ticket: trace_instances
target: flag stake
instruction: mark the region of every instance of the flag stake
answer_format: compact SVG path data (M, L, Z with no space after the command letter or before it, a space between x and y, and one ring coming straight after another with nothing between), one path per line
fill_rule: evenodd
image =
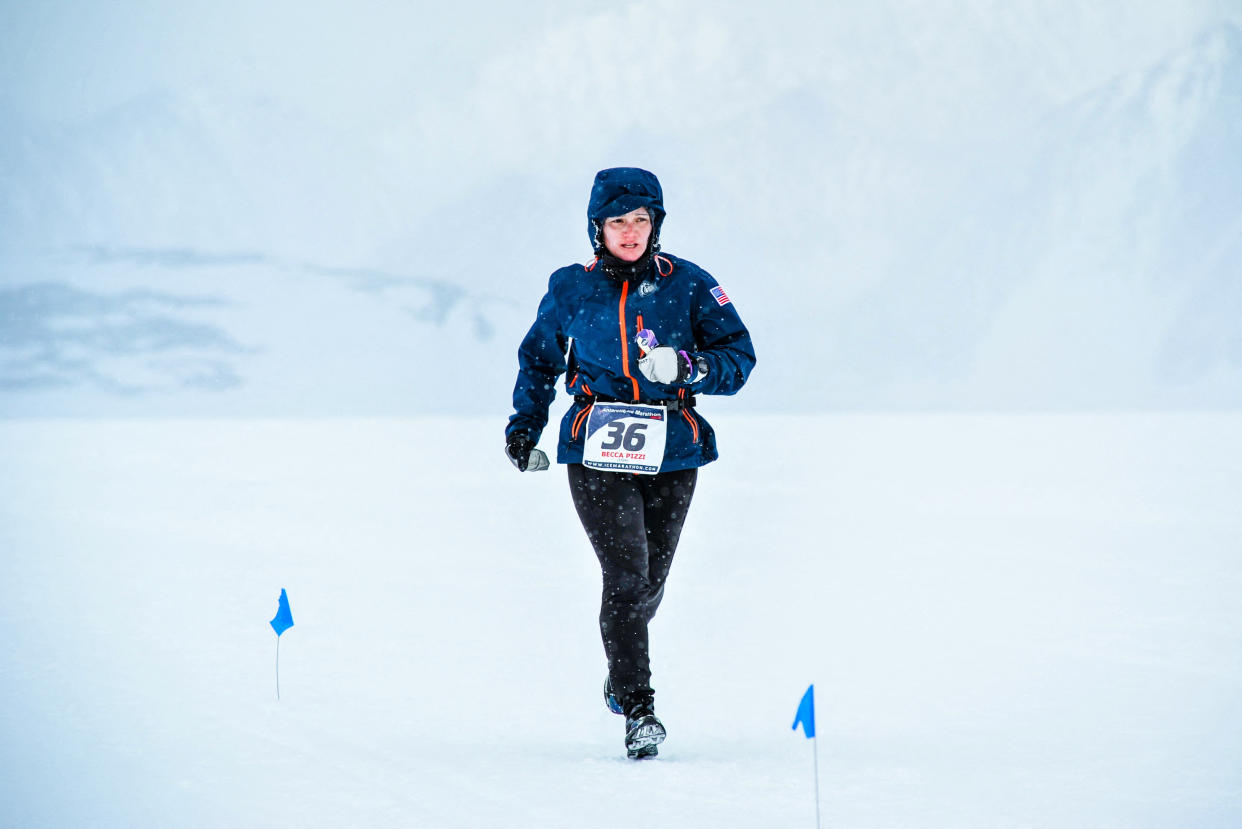
M811 739L811 753L815 755L815 829L820 829L820 738L816 737ZM279 698L279 691L277 691L276 697Z
M279 647L281 634L294 625L288 601L286 590L282 588L278 603L278 609L276 615L269 623L275 632L277 637L276 660L276 690L278 702L280 698L279 673Z
M812 743L814 774L816 815L816 828L821 826L819 787L817 735L815 724L814 684L811 684L800 701L793 725L795 732L800 724L805 735Z

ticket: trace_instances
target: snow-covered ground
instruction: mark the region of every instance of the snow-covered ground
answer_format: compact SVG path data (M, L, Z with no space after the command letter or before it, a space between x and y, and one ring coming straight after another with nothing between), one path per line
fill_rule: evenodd
M597 566L571 508L561 469L519 476L501 456L500 419L8 421L0 424L0 825L17 826L813 827L813 744L789 729L806 684L816 682L824 827L1238 827L1242 813L1242 415L726 417L727 401L703 406L720 431L723 460L705 469L653 639L659 710L671 734L655 762L625 760L620 721L602 707L603 658L596 631ZM274 615L280 588L287 588L296 624L281 641L281 700L276 700Z

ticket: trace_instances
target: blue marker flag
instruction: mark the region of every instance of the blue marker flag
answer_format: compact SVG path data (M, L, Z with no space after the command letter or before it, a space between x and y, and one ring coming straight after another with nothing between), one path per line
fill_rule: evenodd
M279 598L278 609L276 615L270 622L278 637L286 630L294 625L286 592L283 587Z
M797 730L799 724L802 724L805 735L808 739L816 736L815 722L813 684L808 687L800 702L792 729Z

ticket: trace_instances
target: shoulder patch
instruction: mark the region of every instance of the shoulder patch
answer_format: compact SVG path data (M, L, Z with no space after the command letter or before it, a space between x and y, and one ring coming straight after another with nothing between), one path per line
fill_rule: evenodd
M723 306L731 302L723 287L717 286L710 289L710 292L715 299L718 305Z

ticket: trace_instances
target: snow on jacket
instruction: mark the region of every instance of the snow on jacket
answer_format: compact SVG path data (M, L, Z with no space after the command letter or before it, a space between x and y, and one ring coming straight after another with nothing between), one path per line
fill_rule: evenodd
M514 411L505 434L523 430L537 442L547 422L558 376L565 373L565 390L578 399L561 420L557 462L581 464L590 397L630 402L688 400L691 395L734 395L744 384L756 361L750 335L731 301L709 273L688 260L658 252L643 278L624 281L610 277L598 263L569 265L552 273L534 323L519 347L519 372L513 395ZM669 415L663 471L697 467L717 459L714 431L694 407L687 407ZM638 370L639 351L634 338L642 328L652 329L662 344L688 352L692 359L703 358L709 370L700 381L665 385L649 382Z

